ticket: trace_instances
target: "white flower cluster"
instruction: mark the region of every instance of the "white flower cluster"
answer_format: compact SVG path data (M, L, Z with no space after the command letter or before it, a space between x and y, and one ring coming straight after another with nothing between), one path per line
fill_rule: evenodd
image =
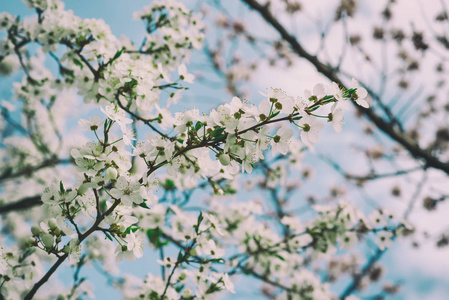
M332 123L337 132L341 131L343 120L342 113L339 106L346 106L349 97L357 98L356 90L342 92L339 88L333 95L326 95L322 84L316 86L314 90L319 90L318 95L311 95L306 91L306 97L293 98L288 96L281 90L274 89L264 96L268 99L262 101L258 106L253 105L236 97L232 99L231 103L222 105L212 111L207 115L201 115L197 109L190 110L183 113L176 113L174 118L165 117L173 122L167 121L166 126L172 125L178 134L176 140L170 140L157 136L149 136L146 142L142 143L139 147L138 153L148 161L155 160L156 165L167 161L170 174L182 173L190 164L185 158L176 156L175 148L194 149L205 146L215 151L220 162L223 174L235 174L240 164L242 170L251 173L254 164L264 158L263 151L271 146L273 156L278 152L284 155L288 152L294 130L284 125L273 134L270 124L285 120L300 128L302 142L310 148L318 141L318 135L324 124L318 119L322 117ZM334 103L329 114L320 116L314 113L318 108L330 103ZM224 144L223 148L217 148L217 144L221 142ZM203 176L213 176L213 172L206 174L199 174ZM188 155L192 151L184 153Z
M7 298L32 297L65 260L79 268L88 263L99 262L107 273L120 274L116 265L124 259L132 261L143 256L146 242L155 251L160 251L161 276L150 273L145 279L127 277L118 284L126 298L149 297L153 299L207 299L222 291L236 292L231 277L237 274L248 274L281 290L279 298L295 295L309 299L332 299L331 289L313 272L304 266L304 254L311 259L337 247L350 249L358 240L358 233L378 233L379 249L388 247L394 237L410 230L385 212L377 211L367 218L346 202L334 208L316 206L317 216L304 223L296 216L277 211L277 225L283 229L283 235L261 219L269 214L259 201L227 202L228 197L238 192L241 173L251 173L259 164L268 170L262 185L274 193L279 186L285 187L290 169L300 169L304 148L313 149L327 120L338 133L343 129L343 111L351 100L367 108L367 93L354 79L350 89L342 89L334 82L329 88L320 83L301 97L291 97L279 89L270 89L257 105L237 97L203 115L197 108L172 114L168 106L180 98L179 92L172 92L165 104L161 100L161 90L182 90L181 82L193 83L194 78L185 65L192 49L199 49L204 38L204 26L200 15L191 13L182 3L171 0L155 1L134 16L146 22L147 35L139 48L126 39L117 39L103 20L83 19L64 9L63 2L56 0L26 0L28 6L36 9L37 15L21 20L6 13L0 14L0 29L8 33L0 43L0 60L17 59L25 74L21 82L14 84L14 97L22 100L23 122L14 125L24 132L23 136L9 137L0 153L5 165L0 167L1 173L13 177L25 176L1 190L1 200L28 197L43 204L22 218L13 213L4 219L16 226L5 226L11 236L21 241L23 251L5 246L0 253L0 284ZM59 130L77 99L64 96L67 90L75 90L85 101L97 103L104 115L80 120L78 124L95 139L90 141L70 135L71 142L65 142L67 136ZM213 195L201 212L187 210L192 191L211 187ZM89 287L78 281L71 290L48 291L48 298L67 297L90 293ZM53 58L59 66L59 75L54 75L45 65L45 57ZM48 261L50 256L57 260L42 280L43 261ZM143 140L133 132L143 124L151 130ZM268 166L267 157L286 158L284 165ZM35 55L27 53L27 46L33 43L40 47ZM4 116L16 107L2 104L1 111ZM178 250L177 256L163 254L164 247ZM70 157L60 159L58 153L70 153ZM53 173L45 168L61 164ZM176 71L178 79L170 81ZM30 187L21 190L20 185Z
M146 41L142 46L142 52L151 53L155 64L161 63L164 66L179 66L184 58L189 58L189 53L182 49L200 49L204 38L204 25L201 14L194 14L181 2L173 0L164 1L161 0L157 1L153 1L151 5L145 7L140 11L134 14L135 18L147 21L147 32Z

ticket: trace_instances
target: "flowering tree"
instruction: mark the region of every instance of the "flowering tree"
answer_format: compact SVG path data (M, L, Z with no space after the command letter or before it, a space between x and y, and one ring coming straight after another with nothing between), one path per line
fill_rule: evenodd
M344 126L343 115L354 104L358 112L404 147L405 151L425 162L418 169L434 168L448 173L446 165L434 155L413 142L377 93L350 77L345 81L339 77L344 58L334 67L308 52L274 15L269 5L245 0L282 38L272 43L281 60L289 61L292 55L304 57L332 82L316 84L292 97L274 87L248 101L240 85L250 78L255 67L241 68L246 63L235 58L231 64L223 63L223 43L244 38L249 44L257 46L259 42L243 25L220 13L216 19L214 30L228 32L230 39L216 40L217 48L203 47L208 16L187 9L183 3L169 0L154 1L133 16L143 22L147 33L138 44L125 37L117 38L102 20L78 18L58 0L37 1L27 0L28 7L35 11L34 17L22 18L5 13L0 14L0 28L4 34L0 46L0 68L3 75L20 74L22 80L13 84L11 99L2 102L1 195L2 249L0 255L0 293L4 299L61 298L84 298L95 293L87 277L79 277L82 268L97 265L126 299L214 299L218 293L238 293L240 288L235 279L244 277L268 298L291 299L358 299L353 294L367 276L375 281L380 272L373 264L397 238L411 233L414 229L407 222L409 210L397 218L386 209L376 208L368 211L340 198L339 190L334 190L332 201L314 205L314 200L307 201L307 217L289 206L298 197L299 179L306 180L310 173L301 164L305 152L313 151L326 124L339 134ZM230 101L206 112L195 109L179 111L176 104L182 102L187 84L194 83L195 77L187 68L192 52L204 49L217 73L222 75L231 94ZM139 278L119 271L123 260L155 260L160 267L149 270L147 277ZM376 251L365 268L356 271L354 255L365 242L375 242ZM371 170L366 176L349 174L333 163L349 179L362 185L367 181L389 176ZM67 264L74 267L73 281L55 287L51 283ZM354 275L351 281L341 294L336 294L331 284L344 274ZM338 8L336 22L352 12L351 1L343 1ZM370 108L367 89L385 114L387 121ZM284 0L286 12L297 13L300 7ZM382 293L395 293L396 285L383 287ZM391 177L412 171L398 170ZM85 129L81 135L75 127Z
M415 232L411 239L414 250L399 249L393 261L401 257L408 257L407 265L413 265L415 260L427 265L427 269L437 269L437 260L432 262L431 257L436 256L445 261L444 249L448 244L447 222L445 218L445 201L448 197L447 178L449 171L447 162L448 136L447 115L448 110L446 69L448 58L448 1L415 2L395 0L369 2L363 1L326 1L326 7L320 2L312 3L304 1L261 1L243 0L242 9L246 11L245 18L239 18L228 13L225 6L214 6L221 12L215 15L218 32L227 32L230 39L217 39L216 46L212 42L208 52L218 70L228 77L230 90L239 88L245 93L236 71L246 70L244 80L261 77L256 75L268 66L273 71L283 68L280 74L287 68L302 68L341 85L347 84L353 76L368 90L372 101L369 108L355 105L359 120L355 124L361 129L358 134L365 137L352 142L354 148L345 150L352 159L345 159L343 154L333 151L322 151L319 156L340 174L345 185L331 190L334 194L357 195L363 199L364 205L376 208L389 207L396 213L413 222ZM353 282L339 292L340 299L353 293L369 298L385 298L397 293L399 285L407 285L409 297L420 290L409 281L417 280L419 276L406 274L401 269L396 272L396 283L385 285L380 291L369 287L369 283L389 283L380 277L387 272L379 262L387 251L374 246L365 259L343 264L345 268L329 263L330 270L351 274ZM249 44L255 51L253 57L236 56L237 66L228 67L221 57L236 41L240 43L237 49ZM256 31L249 21L259 22ZM322 196L310 198L321 203Z

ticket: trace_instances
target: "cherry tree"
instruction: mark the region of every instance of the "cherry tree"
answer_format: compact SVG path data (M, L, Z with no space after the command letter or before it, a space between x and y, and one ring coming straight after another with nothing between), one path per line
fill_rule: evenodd
M0 177L1 216L0 293L3 299L86 298L101 294L81 271L95 265L125 299L215 299L220 294L239 293L241 280L246 280L269 299L359 299L353 293L370 279L374 282L380 271L373 264L396 239L412 234L414 227L408 222L409 210L400 216L382 207L368 210L358 206L335 189L327 202L308 199L304 209L291 209L300 191L299 182L306 184L312 170L303 167L304 153L315 153L318 144L339 134L331 143L336 147L343 136L354 128L345 126L344 117L353 107L410 153L424 162L418 169L435 168L446 172L446 166L431 153L414 143L376 92L350 76L345 81L339 77L344 58L335 69L308 52L274 15L268 2L264 5L255 1L243 1L277 31L282 38L271 43L279 57L267 59L274 63L289 62L293 54L305 58L330 80L316 83L292 96L278 88L268 88L257 95L247 96L243 88L257 67L234 56L230 64L224 63L223 44L242 39L259 50L261 39L255 38L242 23L232 20L217 0L199 11L190 9L180 1L164 0L154 1L134 14L147 31L138 44L127 37L117 38L102 19L84 19L65 9L62 0L26 0L35 15L24 18L1 12L0 71L6 77L21 76L11 87L11 98L1 102L2 119L0 125L2 137ZM176 104L182 103L188 86L205 80L190 70L190 58L201 50L209 58L215 73L223 78L230 94L227 102L207 112L194 107L181 111ZM155 261L159 265L142 278L119 269L123 260ZM377 250L364 269L356 271L357 253L365 243L373 243ZM348 179L362 185L367 181L390 176L372 171L365 176L346 173L335 161L330 163ZM335 293L332 284L346 274L353 276L349 285L341 294ZM74 268L73 281L54 284L66 264ZM350 1L342 1L335 22L352 13ZM226 38L213 40L218 47L211 49L210 28L228 33ZM297 13L301 6L284 0L286 12ZM383 287L382 293L395 294L397 285ZM212 8L219 12L212 23L209 18ZM388 122L377 114L378 107L385 112ZM413 170L398 170L392 176L407 174ZM370 105L371 98L378 99L375 109ZM334 131L321 132L327 127Z
M351 80L354 76L369 93L369 106L355 102L356 119L346 116L346 123L355 125L358 138L349 138L351 146L345 148L345 154L335 150L335 145L320 148L319 158L342 176L336 187L329 184L331 197L352 195L352 202L359 198L362 205L378 209L389 208L415 225L415 233L408 239L407 246L395 252L395 257L386 263L381 261L389 250L374 246L367 248L367 254L345 264L344 272L352 277L352 282L338 292L340 298L353 294L369 298L385 298L397 293L402 284L408 296L423 291L410 282L420 277L405 273L400 267L421 265L428 275L440 278L437 271L430 275L428 271L440 269L439 261L445 261L445 248L448 244L446 213L447 182L447 80L445 74L448 57L448 1L409 1L393 0L369 2L365 1L341 1L309 2L297 0L280 1L244 0L240 2L240 14L232 14L230 5L215 2L204 10L209 18L215 21L216 38L208 42L206 53L211 60L216 71L226 78L228 90L243 95L248 95L247 82L264 79L268 71L278 85L295 87L291 77L297 76L305 80L319 78L329 84L333 81L342 86L355 87ZM308 198L313 202L327 202L326 193L314 193ZM332 261L327 270L338 269L336 262ZM376 289L370 288L370 282L384 286ZM252 49L252 55L242 55L244 49ZM393 266L402 257L402 265ZM233 56L228 54L230 49L235 49ZM387 271L390 278L384 278Z

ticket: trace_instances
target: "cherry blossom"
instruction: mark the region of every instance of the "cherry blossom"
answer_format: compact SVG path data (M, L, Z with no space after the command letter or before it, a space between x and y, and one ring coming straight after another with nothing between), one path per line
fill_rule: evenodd
M139 192L141 186L139 182L135 179L129 179L124 176L120 176L117 180L116 185L115 183L115 188L111 189L110 194L117 199L121 199L122 203L130 207L133 203L139 204L144 200L143 199Z
M306 116L304 117L298 121L298 126L300 126L304 129L301 133L301 139L304 144L310 148L313 148L313 144L315 144L318 140L319 139L318 135L320 131L324 126L323 122L317 119L310 116Z
M319 118L327 118L337 133L342 131L344 109L353 101L366 108L367 91L353 79L349 91L339 87L334 81L330 89L319 83L301 97L292 96L278 88L271 88L261 97L232 96L220 105L208 111L188 107L182 111L175 111L174 105L184 98L182 81L193 84L195 77L191 72L189 62L193 49L201 49L205 25L200 14L190 11L183 2L172 0L157 0L133 15L145 24L146 32L139 47L128 37L117 38L104 20L79 18L59 0L26 0L26 5L37 13L24 19L5 13L0 13L0 30L6 33L0 44L0 63L9 63L11 70L23 69L20 80L12 85L12 93L18 104L1 101L2 116L19 109L25 116L21 122L8 124L15 128L30 128L30 134L6 136L0 155L5 166L0 166L1 172L20 178L1 188L1 200L22 198L39 207L21 217L13 214L5 217L4 226L9 238L20 241L20 247L1 240L0 263L1 286L7 299L32 298L64 262L79 269L85 265L99 263L102 271L119 275L116 286L126 298L138 298L145 294L154 299L214 299L219 292L239 293L240 286L233 283L234 275L248 275L276 289L276 294L267 289L267 295L284 299L300 293L303 299L331 299L333 295L329 286L305 266L305 261L335 254L337 247L351 249L360 241L359 234L371 233L380 250L390 247L395 236L407 234L413 228L385 211L376 210L367 216L345 200L333 205L316 205L308 219L282 210L284 201L299 184L290 180L291 172L301 170L305 151L319 142L319 132L326 126ZM141 258L148 250L158 254L156 260L160 265L160 276L152 270L143 278L124 275L117 266L124 258L129 261ZM93 292L75 275L75 284L38 296L50 298L80 298ZM102 115L84 119L91 111L83 110L84 118L79 118L78 125L85 132L60 132L64 119L72 115L71 109L79 105ZM219 16L221 27L234 27L235 34L245 32L241 22ZM232 78L245 79L250 72L237 62L231 69ZM268 206L259 196L252 198L256 187L265 190L273 199ZM57 73L47 67L46 58L54 60L59 68ZM247 195L245 201L236 200L236 193Z
M273 155L279 152L284 155L287 154L288 150L288 143L291 138L293 135L293 130L289 128L282 127L276 134L273 138L271 142L272 150Z
M358 81L356 79L352 78L351 85L351 89L355 89L358 91L350 98L354 100L355 100L357 104L365 108L369 108L369 105L366 99L368 95L368 93L366 89L362 87L359 87Z

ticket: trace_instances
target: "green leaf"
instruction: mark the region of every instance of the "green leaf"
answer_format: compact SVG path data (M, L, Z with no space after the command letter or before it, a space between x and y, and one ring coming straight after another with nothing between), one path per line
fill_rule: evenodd
M59 71L61 75L67 75L71 77L74 77L74 71L66 68L61 65L59 68Z
M63 183L64 182L60 181L60 193L63 194L65 193L65 189L64 188Z
M159 25L164 22L164 21L168 19L166 14L162 14L159 18L158 22L157 20L158 25Z
M162 187L166 190L168 191L172 191L176 189L176 186L174 181L170 179L166 179L164 183L162 183Z
M319 106L315 106L317 107L313 107L313 108L308 111L311 112L312 112L318 109L319 108L321 107Z
M125 234L129 234L129 233L133 232L133 233L137 231L140 227L133 225L129 226L125 231Z
M175 289L179 294L183 289L183 288L186 286L182 284L177 286L176 285Z
M147 200L145 198L143 202L138 205L143 208L150 209L146 203Z
M160 236L161 238L162 232L159 228L154 228L156 229L148 229L146 233L149 240L152 245L156 248L161 248L169 243L167 242L169 241L161 241Z
M131 81L127 82L126 82L124 86L127 88L133 88L137 86L138 85L138 81L136 79L132 78Z
M217 137L221 135L225 130L225 128L224 127L220 127L216 129L209 134L213 137Z
M285 257L284 259L281 255L277 254L273 255L283 261L285 261Z
M123 51L123 49L119 50L118 50L112 59L112 61L116 60L117 59L122 55Z
M272 113L270 117L271 118L273 118L277 116L278 114L279 116L280 111L278 111L273 113Z
M243 271L243 273L247 275L250 274L251 274L251 270L245 268Z
M197 225L201 225L200 224L204 218L202 214L202 211L201 211L198 217L197 221Z
M225 262L223 258L214 258L207 260L210 262L220 263L224 263Z
M195 124L195 130L198 131L203 125L203 123L199 121Z
M105 236L111 241L113 241L113 239L111 235L105 231L104 232Z
M83 69L84 65L81 61L77 59L73 59L74 64L82 69Z
M203 219L202 210L199 215L197 220L197 224L194 226L196 234L198 234L199 230L199 227Z
M237 193L237 190L233 188L231 187L233 186L227 185L222 188L225 195L226 194L230 194L232 195Z
M178 253L177 261L180 262L182 262L184 260L184 256L181 251Z

